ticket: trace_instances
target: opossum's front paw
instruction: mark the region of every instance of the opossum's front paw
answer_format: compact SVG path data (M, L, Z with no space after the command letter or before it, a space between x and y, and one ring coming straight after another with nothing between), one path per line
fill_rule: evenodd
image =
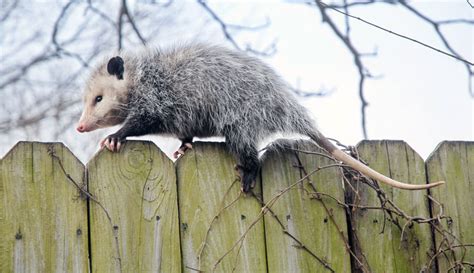
M118 152L120 149L122 144L125 140L126 139L117 134L111 134L101 141L100 144L101 149L103 149L105 147L111 151L114 152Z
M187 142L185 144L184 141L177 151L174 152L173 156L176 160L180 155L184 155L185 153L188 149L192 149L192 144Z

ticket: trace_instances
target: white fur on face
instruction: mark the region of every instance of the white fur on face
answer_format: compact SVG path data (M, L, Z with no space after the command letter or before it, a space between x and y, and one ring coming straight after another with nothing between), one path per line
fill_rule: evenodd
M87 84L84 96L84 109L79 124L83 126L85 132L91 131L97 129L116 125L122 123L126 116L126 110L127 94L128 90L126 77L121 81L114 76L106 74L108 75L101 75L91 78ZM101 102L95 102L98 96L102 97Z

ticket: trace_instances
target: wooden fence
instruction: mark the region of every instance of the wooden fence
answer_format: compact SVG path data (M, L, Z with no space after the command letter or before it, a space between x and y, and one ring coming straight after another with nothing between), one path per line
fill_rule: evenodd
M269 152L261 172L261 181L250 195L241 194L232 158L221 143L195 143L194 148L174 164L152 142L128 141L120 153L100 152L85 166L61 143L18 142L0 162L0 272L274 272L474 272L474 142L442 142L426 162L403 141L362 141L357 148L359 155L373 168L396 179L418 183L445 180L447 184L428 191L405 191L374 184L341 167L310 143L294 143L294 149L283 153Z

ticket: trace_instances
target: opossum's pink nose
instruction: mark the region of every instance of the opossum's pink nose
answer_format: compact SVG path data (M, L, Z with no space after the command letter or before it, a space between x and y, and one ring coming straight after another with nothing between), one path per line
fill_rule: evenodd
M77 129L77 131L81 133L86 132L86 126L82 123L80 123L76 129Z

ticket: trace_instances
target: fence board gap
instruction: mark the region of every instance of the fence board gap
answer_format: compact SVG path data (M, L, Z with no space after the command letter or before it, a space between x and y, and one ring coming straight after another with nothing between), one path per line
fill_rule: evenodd
M413 183L424 183L445 180L447 184L429 190L433 201L428 203L428 191L406 191L379 184L385 196L394 203L386 202L387 210L385 214L379 209L381 203L375 191L356 181L352 188L343 182L340 166L332 160L318 154L322 151L308 141L286 141L287 145L299 150L289 150L279 153L270 149L264 156L260 180L253 194L242 194L233 156L228 153L224 143L198 143L174 164L150 141L127 141L119 154L101 150L85 167L62 143L19 142L0 161L0 272L90 272L195 272L200 270L208 272L427 272L472 271L474 262L474 187L474 142L442 142L425 163L418 154L403 141L363 141L357 146L361 156L374 169L397 180ZM440 222L433 226L434 237L428 224L413 224L398 215L401 209L406 215L426 218L439 216ZM93 197L87 202L76 186L88 188ZM348 233L356 256L351 258L348 248ZM345 211L342 202L358 208ZM360 269L356 263L358 258L365 265ZM353 188L359 191L357 195L348 191Z

